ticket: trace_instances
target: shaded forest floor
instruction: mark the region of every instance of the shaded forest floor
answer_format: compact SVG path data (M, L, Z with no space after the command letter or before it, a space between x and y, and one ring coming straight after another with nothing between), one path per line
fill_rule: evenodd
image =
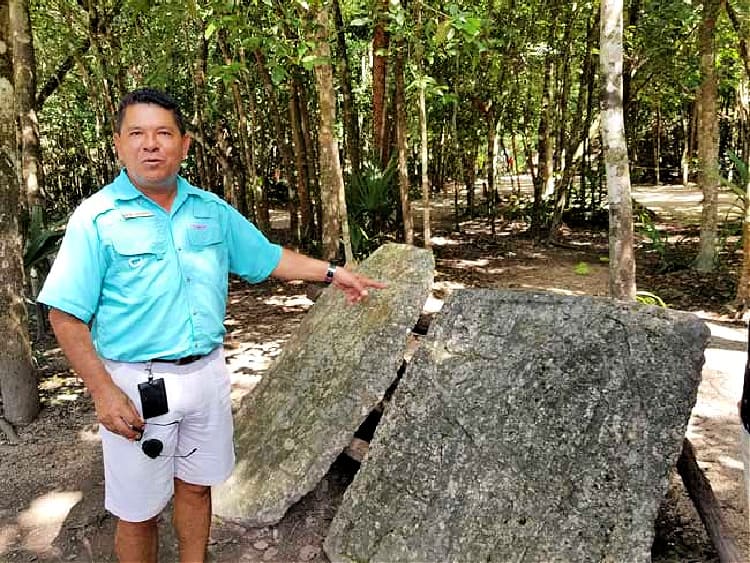
M33 344L41 375L43 409L38 421L19 429L21 443L12 446L0 433L0 561L67 561L96 562L114 561L112 546L113 518L103 510L103 476L94 414L90 400L77 379L72 376L53 339L47 336ZM664 209L652 220L661 235L639 235L638 262L638 287L658 295L672 308L694 311L708 321L713 335L706 357L703 382L688 432L700 464L711 481L732 532L748 553L747 513L743 503L742 470L735 439L739 432L735 404L741 390L745 356L746 331L732 319L731 306L739 255L728 245L717 273L700 276L686 267L695 254L695 230L687 216L666 214ZM576 294L605 295L607 291L607 226L591 229L568 224L558 245L534 244L524 232L525 224L518 218L497 219L493 236L486 221L461 218L457 230L450 197L437 197L433 203L433 247L436 259L435 299L441 300L454 289L464 287L539 288ZM211 560L218 562L255 561L327 561L320 546L345 489L359 466L343 454L315 490L294 506L277 526L251 530L216 520L210 547ZM280 284L271 281L255 286L233 281L230 293L226 343L236 402L254 387L311 305L305 284ZM719 561L678 476L673 476L658 518L653 553L654 561ZM176 561L175 541L167 513L163 518L161 545L162 561ZM686 191L675 190L677 204L688 199Z

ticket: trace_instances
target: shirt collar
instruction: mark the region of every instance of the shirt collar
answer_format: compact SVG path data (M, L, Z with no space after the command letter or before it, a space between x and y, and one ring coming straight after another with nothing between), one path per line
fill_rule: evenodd
M115 179L112 184L112 187L114 191L115 198L121 200L131 200L139 197L143 197L143 195L132 183L127 175L125 168L122 168L119 175Z
M132 184L128 176L125 168L122 168L120 173L111 184L114 191L115 198L121 200L131 200L146 196ZM203 192L189 183L186 179L178 175L177 180L177 192L172 207L173 210L178 209L188 196L193 195L200 197L204 196Z

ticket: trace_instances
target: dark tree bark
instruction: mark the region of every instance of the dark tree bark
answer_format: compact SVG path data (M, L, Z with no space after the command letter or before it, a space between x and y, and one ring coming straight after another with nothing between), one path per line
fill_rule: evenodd
M404 59L405 41L400 40L395 55L395 103L396 109L399 189L400 194L404 241L407 244L413 244L414 230L413 219L409 197L409 181L407 165L407 153L408 149L407 136L406 101L405 95L404 74Z
M300 82L294 70L291 79L291 90L288 105L294 152L297 183L297 193L299 201L301 236L301 243L306 248L312 248L315 235L314 219L309 187L307 160L309 158L302 133L301 115Z
M28 0L10 0L10 22L13 38L13 46L16 110L18 117L21 163L22 194L21 207L27 210L24 217L29 227L22 229L23 234L39 232L46 224L44 209L44 177L36 105L36 67ZM48 270L45 262L40 262L29 270L29 275L32 297L36 299ZM36 303L37 336L41 338L46 334L47 327L45 310L42 304Z
M255 207L254 215L256 219L258 228L264 233L269 234L271 227L268 193L264 188L263 183L257 176L258 167L255 158L257 144L254 133L256 129L255 125L258 121L255 99L255 87L249 83L249 79L245 78L244 83L246 92L250 92L247 98L247 102L249 113L249 127L247 131L248 150L250 151L249 156L252 162L252 169L251 173L254 180L251 187L254 193L253 199ZM244 68L248 68L244 49L241 47L239 51L240 62Z
M238 80L234 78L230 85L234 111L238 128L238 134L236 140L239 145L239 160L241 164L241 170L236 170L236 163L228 153L227 157L237 181L231 183L228 188L232 193L233 204L243 216L248 217L248 201L245 177L250 170L250 163L252 159L248 160L245 130L247 125L245 116L243 103ZM217 35L217 39L225 64L230 65L234 62L226 41L225 33L222 29ZM231 129L227 123L227 129Z
M321 194L323 213L323 243L324 259L335 259L338 253L339 235L343 238L345 254L347 262L353 261L344 193L343 175L340 164L337 140L334 135L335 119L335 94L332 68L330 64L330 46L328 42L328 34L330 23L330 17L324 2L319 1L315 7L315 33L314 37L315 47L314 52L320 62L314 68L320 113L319 150L321 177Z
M358 113L354 101L352 90L351 74L349 70L348 55L343 22L339 0L332 0L336 28L338 63L342 96L342 117L345 130L345 138L346 156L349 161L352 173L356 175L360 175L361 164Z
M0 394L2 398L4 416L11 424L31 422L38 415L39 405L36 374L33 368L23 291L24 285L23 252L19 221L20 201L20 191L17 172L16 112L14 86L13 55L8 2L0 2L0 166L0 266L0 311L4 311L0 318Z
M289 197L290 228L294 242L299 245L299 221L297 205L294 189L293 161L292 152L286 140L285 130L284 130L273 84L265 64L265 57L259 48L254 51L257 68L264 88L269 109L269 114L274 128L277 145L281 154L283 171L282 172L288 187Z
M574 173L576 168L575 163L576 158L582 159L584 145L589 135L589 128L585 121L584 115L586 110L587 84L593 74L593 68L592 55L596 37L591 31L593 27L590 17L587 23L588 37L586 48L581 66L583 70L580 74L579 84L575 115L568 134L561 137L560 141L565 149L565 154L562 178L556 186L554 202L555 203L549 236L550 241L555 240L562 225L562 216L567 206ZM582 166L577 167L582 170Z
M199 30L199 44L196 55L195 61L193 98L194 106L193 126L196 134L200 139L207 139L203 109L205 97L206 71L206 67L208 55L208 49L202 24ZM206 150L202 143L196 143L194 147L199 182L202 187L209 190L212 189L209 175L206 154Z
M716 55L715 34L716 22L721 4L721 0L706 0L703 5L703 20L699 30L698 43L699 47L702 82L696 97L698 118L698 183L703 193L703 202L698 253L694 263L695 268L701 272L714 271L716 256L716 243L718 227L718 191L720 176L718 161L719 147L719 131L717 111L718 79L715 62Z
M743 252L742 264L735 297L735 306L742 313L750 308L750 182L745 187L744 215L742 232ZM742 23L730 1L726 1L725 5L727 13L739 38L739 50L747 78L750 79L750 51L748 47L748 38L750 34L750 30ZM747 161L748 155L747 146L749 138L747 127L750 120L750 107L743 106L741 109L744 125L742 129L744 134L742 153Z
M388 10L388 0L376 0L375 26L372 44L373 54L373 79L372 83L373 101L372 119L373 123L373 143L376 158L380 161L381 168L386 168L388 157L385 146L386 128L386 99L387 57L383 52L387 50L389 45L389 38L386 28L385 14Z

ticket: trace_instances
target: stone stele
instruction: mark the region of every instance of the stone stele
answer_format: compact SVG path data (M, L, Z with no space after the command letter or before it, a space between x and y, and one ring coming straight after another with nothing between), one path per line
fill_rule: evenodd
M690 314L606 299L518 291L460 290L446 303L405 373L377 431L367 458L346 494L328 534L324 549L332 561L425 562L429 561L628 562L650 561L654 522L668 486L668 473L676 462L699 385L708 330L702 321Z
M235 418L236 467L228 482L214 490L213 504L215 514L254 526L268 525L279 521L289 507L317 485L337 456L351 440L353 434L395 379L402 361L409 333L416 323L431 288L434 274L434 260L431 252L408 245L386 244L359 265L358 272L388 284L386 289L372 290L365 301L355 305L347 304L342 292L333 287L326 289L305 317L295 335L284 347L279 357L257 388L245 398Z

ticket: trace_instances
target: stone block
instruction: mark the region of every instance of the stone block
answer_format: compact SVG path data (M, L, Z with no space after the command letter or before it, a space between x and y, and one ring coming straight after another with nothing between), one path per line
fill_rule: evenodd
M348 305L341 291L332 287L325 290L257 388L245 398L235 419L236 467L228 482L214 490L214 513L227 518L241 520L246 524L261 526L278 522L290 506L315 487L335 459L350 442L355 431L395 379L406 349L408 337L430 292L434 274L434 260L431 252L408 245L386 244L359 265L358 271L389 284L386 289L371 291L367 300L357 305Z
M542 292L460 290L447 301L403 377L375 435L365 462L347 492L326 538L325 549L332 562L407 561L649 562L655 519L668 485L668 474L678 458L691 409L695 404L708 331L703 322L691 314L600 298L565 296Z

